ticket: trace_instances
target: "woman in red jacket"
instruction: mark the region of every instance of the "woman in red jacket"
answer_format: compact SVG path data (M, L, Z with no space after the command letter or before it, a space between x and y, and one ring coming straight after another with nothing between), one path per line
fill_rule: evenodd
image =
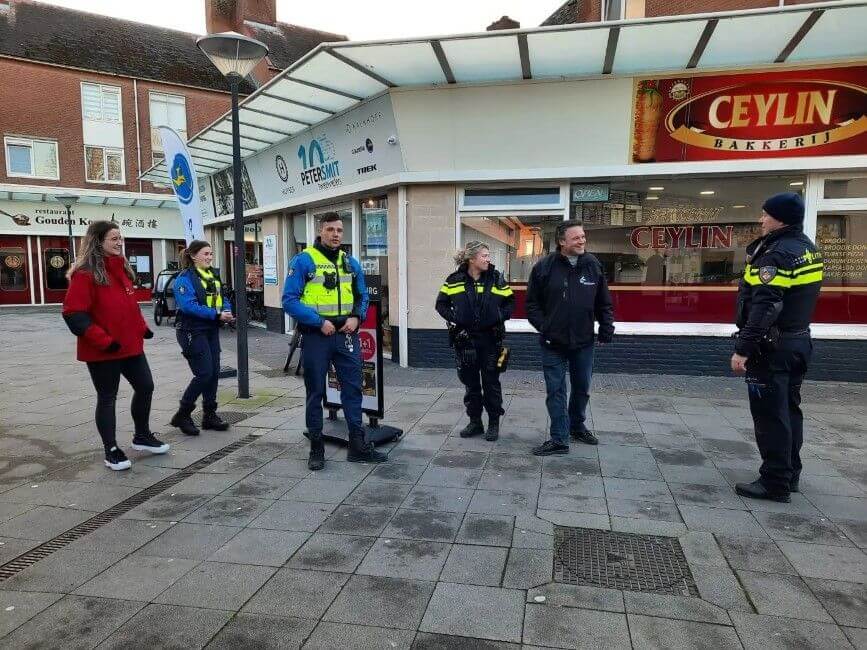
M166 453L170 447L157 439L149 429L149 417L154 386L150 369L143 350L143 340L154 336L147 326L135 297L134 273L123 255L123 238L116 222L98 221L90 224L75 262L69 272L69 286L63 306L63 317L71 331L78 337L77 359L86 363L97 392L96 425L105 447L105 465L113 470L126 470L132 465L116 442L115 433L116 426L115 405L121 374L125 377L134 390L131 408L135 429L132 445L134 449L157 454Z

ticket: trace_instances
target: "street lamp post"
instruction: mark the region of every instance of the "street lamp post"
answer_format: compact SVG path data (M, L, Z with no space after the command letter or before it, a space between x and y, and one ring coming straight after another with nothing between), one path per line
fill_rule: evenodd
M69 194L63 195L56 195L54 200L56 200L65 206L67 219L68 233L68 248L69 266L71 267L74 262L75 256L75 249L72 228L71 207L77 202L79 198L77 195Z
M197 46L229 81L231 92L234 228L234 274L237 344L238 398L249 398L248 341L247 337L248 317L246 290L244 218L238 103L238 90L241 82L268 53L268 48L261 42L234 32L226 32L197 38Z

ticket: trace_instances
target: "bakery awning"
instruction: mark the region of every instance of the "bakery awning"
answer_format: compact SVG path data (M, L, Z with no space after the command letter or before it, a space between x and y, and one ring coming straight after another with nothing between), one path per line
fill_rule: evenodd
M242 156L247 158L391 88L458 84L469 85L537 79L576 79L609 75L628 76L710 70L737 70L745 68L864 59L867 55L867 1L844 1L735 12L582 24L387 41L323 43L240 103L240 129ZM199 174L210 174L231 166L231 114L227 113L191 138L188 145ZM144 180L168 183L164 161L141 174Z

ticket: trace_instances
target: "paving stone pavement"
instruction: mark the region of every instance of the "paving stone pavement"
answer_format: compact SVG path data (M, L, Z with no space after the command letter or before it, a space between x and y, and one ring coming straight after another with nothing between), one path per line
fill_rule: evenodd
M540 459L528 454L548 428L538 373L508 373L501 440L461 439L456 433L465 423L461 392L448 372L387 369L386 421L407 431L402 440L387 447L391 462L378 467L345 463L345 450L329 443L325 471L308 473L303 428L303 384L295 377L268 378L258 372L281 366L285 340L256 330L251 336L253 399L237 401L231 380L221 383L221 409L250 416L226 431L188 439L166 425L189 374L169 328L163 326L146 346L156 383L152 425L173 448L167 456L150 456L127 449L134 467L118 474L105 469L92 423L94 396L84 365L73 361L73 340L56 313L0 311L0 566L234 441L254 435L253 441L0 583L0 648L467 648L864 648L867 640L867 387L808 383L805 387L806 428L801 492L788 504L753 502L734 495L733 482L754 477L758 462L743 384L734 378L602 376L589 408L600 446L573 445L569 456ZM553 582L554 525L676 537L694 578L699 597L672 596ZM127 447L133 424L125 410L131 391L122 386L118 402L118 441ZM231 358L229 334L223 344Z

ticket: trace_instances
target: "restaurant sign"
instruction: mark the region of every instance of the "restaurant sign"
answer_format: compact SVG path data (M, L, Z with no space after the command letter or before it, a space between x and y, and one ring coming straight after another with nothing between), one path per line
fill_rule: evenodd
M632 162L637 163L828 155L867 154L867 67L847 67L818 70L658 79L642 79L637 82L633 118Z

